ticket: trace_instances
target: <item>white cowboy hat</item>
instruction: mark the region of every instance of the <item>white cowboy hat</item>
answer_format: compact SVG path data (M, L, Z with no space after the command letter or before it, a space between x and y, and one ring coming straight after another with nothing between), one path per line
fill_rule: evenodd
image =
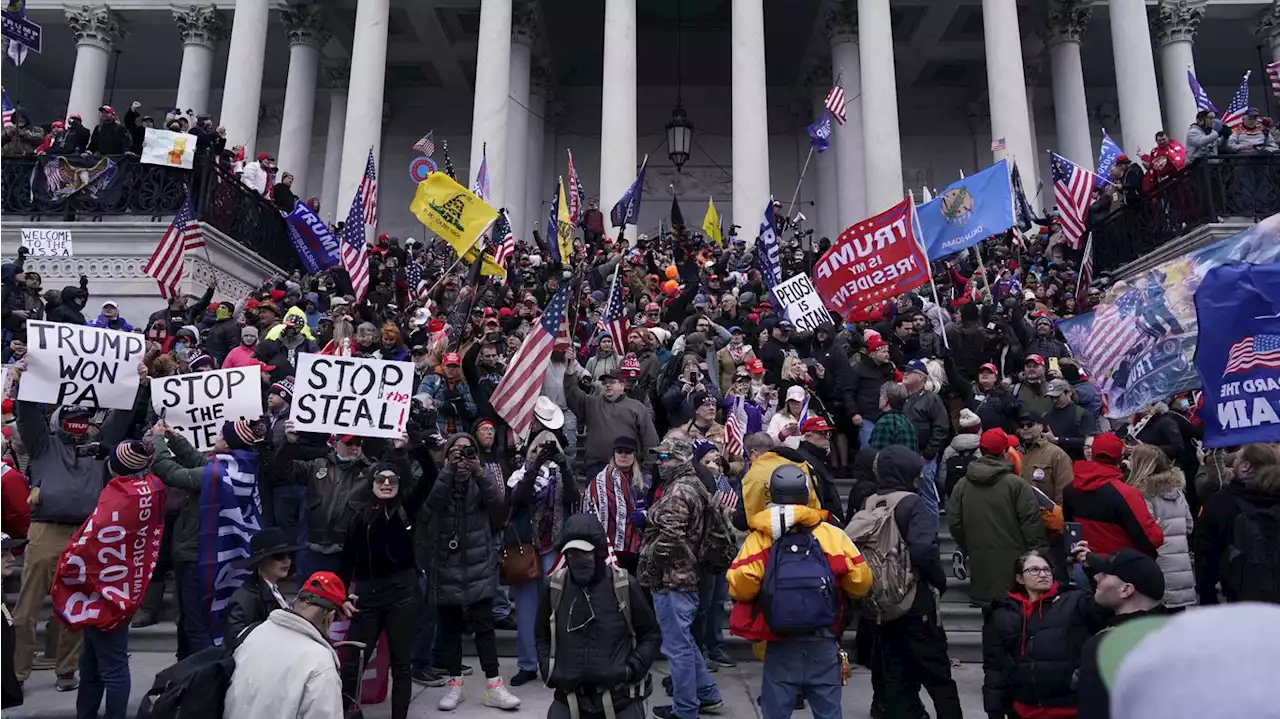
M534 418L545 428L551 430L557 430L563 427L565 420L563 412L551 399L545 396L540 396L537 400L534 410Z

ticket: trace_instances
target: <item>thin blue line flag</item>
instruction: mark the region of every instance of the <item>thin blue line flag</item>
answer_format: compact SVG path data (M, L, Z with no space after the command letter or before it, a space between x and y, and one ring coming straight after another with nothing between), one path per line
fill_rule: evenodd
M1095 186L1101 188L1111 184L1110 177L1111 170L1118 158L1124 154L1121 149L1104 130L1102 142L1100 148L1096 174Z

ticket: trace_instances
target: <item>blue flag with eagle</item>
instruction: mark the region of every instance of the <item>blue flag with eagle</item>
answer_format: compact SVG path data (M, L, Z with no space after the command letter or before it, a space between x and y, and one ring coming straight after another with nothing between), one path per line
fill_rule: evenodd
M979 243L986 238L1006 231L1015 224L1013 194L1011 187L1008 160L1001 159L990 167L961 179L940 191L934 199L916 207L920 230L928 259L935 260L959 252Z

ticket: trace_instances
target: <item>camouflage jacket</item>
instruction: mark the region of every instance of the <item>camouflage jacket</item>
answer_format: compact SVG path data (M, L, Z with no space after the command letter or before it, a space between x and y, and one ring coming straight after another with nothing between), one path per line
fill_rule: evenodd
M638 569L639 578L642 586L654 592L664 590L697 591L700 577L700 558L699 545L706 531L707 510L711 500L710 495L695 474L688 474L676 478L665 487L661 499L648 511Z

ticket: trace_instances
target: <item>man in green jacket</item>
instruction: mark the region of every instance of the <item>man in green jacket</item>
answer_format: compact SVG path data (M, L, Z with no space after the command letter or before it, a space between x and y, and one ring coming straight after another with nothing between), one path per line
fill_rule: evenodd
M971 602L984 605L1005 595L1017 557L1028 551L1048 549L1048 542L1033 489L1013 472L1012 464L1002 458L1009 447L1008 436L1000 429L994 428L982 433L979 442L980 455L969 463L965 475L955 487L947 505L947 520L960 549L969 555L970 593Z

